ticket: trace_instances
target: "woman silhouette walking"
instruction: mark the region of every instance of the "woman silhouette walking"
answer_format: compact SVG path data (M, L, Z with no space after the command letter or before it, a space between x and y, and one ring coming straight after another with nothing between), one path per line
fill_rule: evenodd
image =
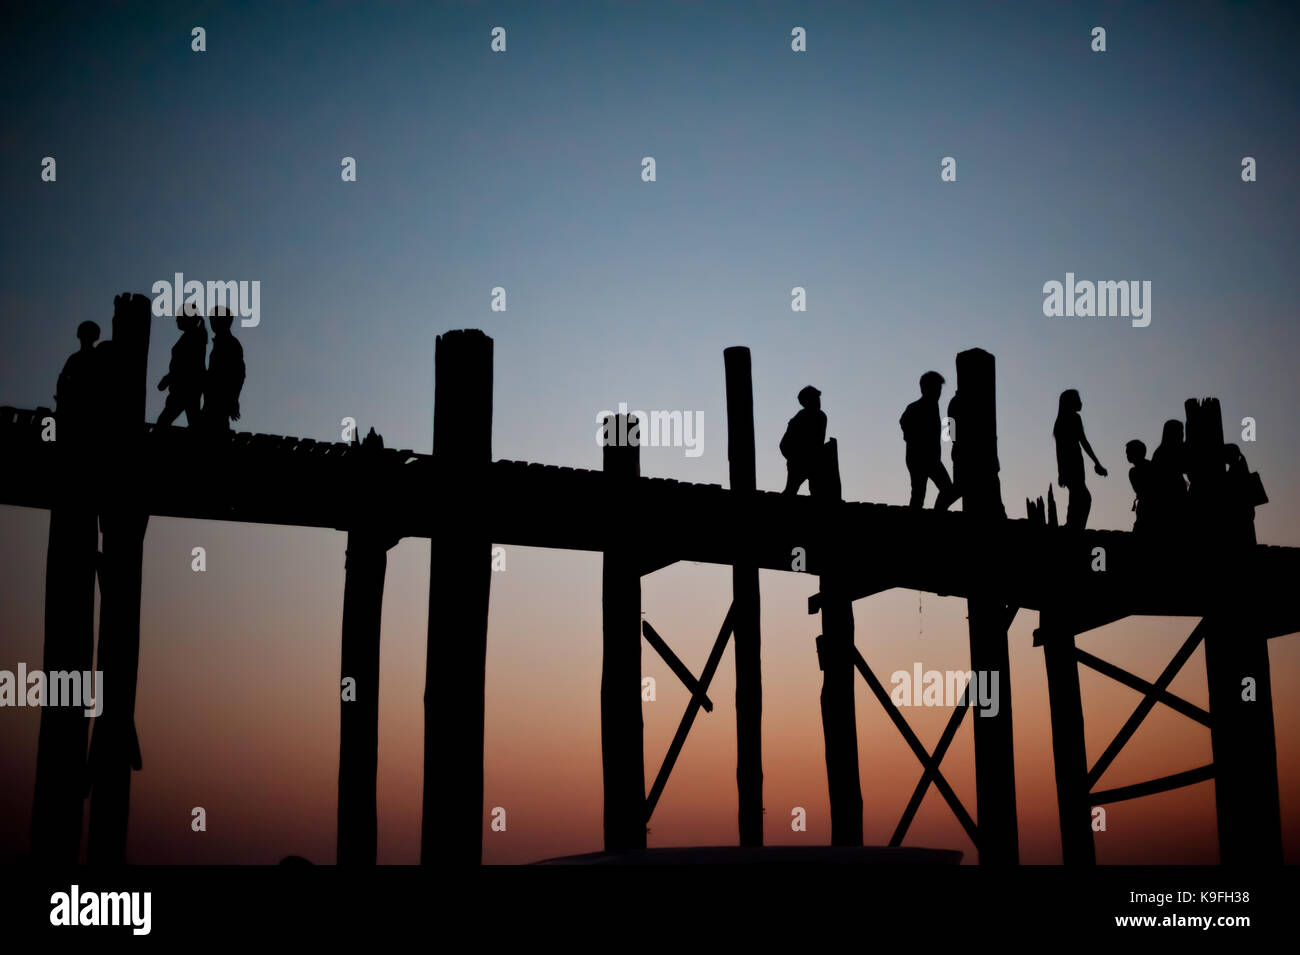
M1056 443L1059 485L1069 491L1069 496L1066 526L1081 529L1085 527L1091 505L1091 496L1086 487L1082 452L1086 452L1093 461L1097 475L1104 477L1109 473L1099 462L1085 435L1080 413L1082 406L1081 398L1077 390L1071 388L1061 393L1053 433Z

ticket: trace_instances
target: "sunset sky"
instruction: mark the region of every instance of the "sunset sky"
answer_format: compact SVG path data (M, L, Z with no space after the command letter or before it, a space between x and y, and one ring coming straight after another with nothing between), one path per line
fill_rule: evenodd
M898 418L928 368L955 382L955 353L976 346L995 354L1003 500L1013 518L1057 476L1051 433L1059 392L1077 387L1087 434L1110 477L1089 476L1093 527L1132 527L1124 443L1137 436L1152 449L1187 397L1218 396L1226 426L1273 499L1257 513L1259 542L1300 547L1300 390L1294 378L1300 338L1297 15L1283 4L415 3L6 5L0 37L3 253L0 257L0 405L48 406L80 320L95 319L109 336L113 296L173 277L261 281L261 325L236 331L246 354L241 429L338 441L345 415L399 448L431 448L434 335L479 327L495 339L494 457L598 469L596 414L619 405L702 414L703 453L642 448L643 475L727 484L723 347L752 349L759 487L780 490L786 475L777 444L803 385L817 385L839 450L845 499L905 504L909 490ZM133 775L128 861L143 863L270 863L290 854L334 862L344 535L335 531L153 519L145 543L137 724L145 769ZM484 862L513 863L601 848L600 555L509 547L506 571L494 574L488 639L485 806L507 809L507 832L484 832ZM826 845L830 833L809 576L762 572L766 841ZM418 862L430 541L409 538L390 551L383 617L379 787L379 862ZM734 664L729 650L652 821L650 846L736 843ZM1042 650L1031 645L1038 614L1024 610L1010 629L1021 861L1052 864L1061 858ZM857 645L882 681L896 670L967 668L965 601L897 589L856 603ZM1108 830L1095 836L1098 862L1216 863L1214 782L1108 807ZM0 505L0 669L41 666L48 513ZM689 668L699 673L731 599L728 567L679 563L643 579L643 611ZM862 680L857 689L866 842L887 843L921 770ZM1270 641L1286 861L1300 858L1300 641L1294 635ZM1101 781L1109 789L1210 763L1209 730L1159 706ZM39 712L3 708L0 722L0 859L27 852ZM1088 650L1153 681L1196 620L1131 618L1080 637ZM1151 320L1045 317L1043 283L1078 279L1151 281ZM644 705L647 784L657 771L689 696L647 645L642 656L659 698ZM1087 669L1081 673L1090 763L1121 727L1141 697ZM906 844L974 850L941 798L931 789ZM176 327L165 317L152 324L147 415L154 421ZM973 750L969 717L942 768L974 816ZM1206 707L1203 650L1198 650L1170 690ZM913 706L904 714L932 748L950 712ZM807 809L808 832L790 831L792 808ZM192 547L207 549L207 572L191 572ZM807 29L807 52L790 51L793 27ZM807 289L807 312L791 311L792 287ZM507 52L490 51L494 26L507 29ZM208 832L190 831L195 806L207 809ZM341 182L340 161L356 158L357 182ZM489 309L495 286L507 289L508 311ZM1244 417L1256 419L1257 441L1239 442ZM1257 159L1257 182L1241 181L1244 156ZM958 181L940 182L940 160L951 156ZM205 28L207 52L191 51L192 27ZM1089 49L1097 25L1107 29L1107 52ZM45 156L57 159L57 181L40 180ZM655 157L657 181L641 181L644 156ZM185 474L157 473L141 482L184 482Z

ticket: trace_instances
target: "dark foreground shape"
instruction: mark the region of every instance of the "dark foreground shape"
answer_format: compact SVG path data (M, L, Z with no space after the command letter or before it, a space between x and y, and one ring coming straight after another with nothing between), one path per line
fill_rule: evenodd
M769 846L763 847L716 846L708 847L657 848L625 853L598 852L540 860L537 865L688 865L711 864L826 864L907 865L958 865L962 857L961 850L876 846Z

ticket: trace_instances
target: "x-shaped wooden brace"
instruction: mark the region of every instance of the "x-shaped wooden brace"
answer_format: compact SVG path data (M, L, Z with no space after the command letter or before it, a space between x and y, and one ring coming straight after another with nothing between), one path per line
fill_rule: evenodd
M939 766L969 706L970 684L956 707L933 754L927 752L859 651L854 647L854 663L876 697L923 766L923 773L890 842L890 846L899 846L929 786L933 783L950 807L974 844L979 845L977 826L939 770Z
M661 795L700 707L712 712L712 704L706 694L732 632L733 606L729 608L700 679L696 680L647 621L642 621L642 631L647 640L692 693L691 698L646 801L645 817L648 822Z

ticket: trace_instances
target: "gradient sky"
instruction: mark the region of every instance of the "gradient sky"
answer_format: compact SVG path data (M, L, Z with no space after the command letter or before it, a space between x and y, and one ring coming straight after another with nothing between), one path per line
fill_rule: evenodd
M261 280L261 326L236 331L247 354L241 429L337 440L342 416L378 428L389 447L431 447L434 335L477 326L495 338L494 456L597 468L596 413L618 405L702 413L704 454L643 448L643 474L726 484L723 347L748 344L753 355L759 487L780 489L785 474L777 443L803 384L821 387L848 499L905 503L908 489L898 417L929 367L955 381L954 354L977 345L996 355L1002 493L1013 517L1056 476L1051 431L1059 391L1079 388L1087 433L1111 477L1090 477L1093 527L1131 527L1123 443L1138 436L1151 446L1188 396L1219 396L1230 441L1253 416L1259 440L1241 447L1274 499L1257 513L1260 542L1300 546L1300 423L1296 380L1299 204L1297 18L1284 4L491 3L70 5L6 4L0 38L1 117L0 403L47 406L79 320L110 322L113 295L172 277ZM133 778L129 860L140 862L272 862L291 852L333 862L344 535L332 531L152 519L146 539L138 723L145 768ZM486 805L507 808L508 832L485 834L484 861L515 862L600 848L599 555L515 548L493 581L487 679ZM767 841L825 843L830 838L809 578L762 574ZM418 860L429 541L408 539L391 551L384 609L380 760L380 862ZM731 651L652 822L651 845L736 842ZM1022 860L1060 861L1042 656L1030 643L1037 614L1022 612L1010 631ZM857 603L857 643L876 672L967 666L964 601L896 590ZM1212 782L1110 808L1100 862L1216 862ZM0 506L0 669L41 661L47 513ZM697 673L730 601L727 568L682 563L644 579L646 616ZM867 842L887 842L920 769L862 683L857 684ZM1159 708L1102 780L1105 789L1208 763L1208 730ZM38 713L0 710L0 858L26 851ZM1300 647L1291 636L1271 641L1287 860L1300 861L1300 703L1282 690L1300 676ZM1042 285L1070 270L1081 279L1152 281L1152 320L1044 318ZM1152 680L1196 621L1129 619L1082 637L1081 645ZM660 697L645 705L647 778L656 771L688 696L649 648L643 650ZM1090 760L1101 753L1139 697L1088 670L1082 676ZM907 844L973 848L932 789ZM969 721L943 767L974 815ZM154 321L150 385L165 371L175 325ZM1172 689L1206 705L1201 650ZM949 714L915 707L905 713L931 747ZM208 809L209 832L190 832L190 807ZM808 833L789 831L792 806L808 809ZM808 52L790 52L791 27L807 28ZM357 158L358 182L340 182L341 157ZM508 53L489 51L492 27L508 30ZM190 572L190 549L207 548L208 572ZM957 158L957 183L939 182L943 156ZM57 158L58 182L40 181L41 157ZM1258 182L1240 181L1241 157L1257 158ZM508 312L489 310L492 287L507 288ZM206 27L207 53L190 51L191 27ZM807 288L808 312L790 311L794 285ZM641 182L641 157L656 157L657 182ZM1107 53L1088 48L1095 25L1107 28ZM150 421L164 400L150 387Z

